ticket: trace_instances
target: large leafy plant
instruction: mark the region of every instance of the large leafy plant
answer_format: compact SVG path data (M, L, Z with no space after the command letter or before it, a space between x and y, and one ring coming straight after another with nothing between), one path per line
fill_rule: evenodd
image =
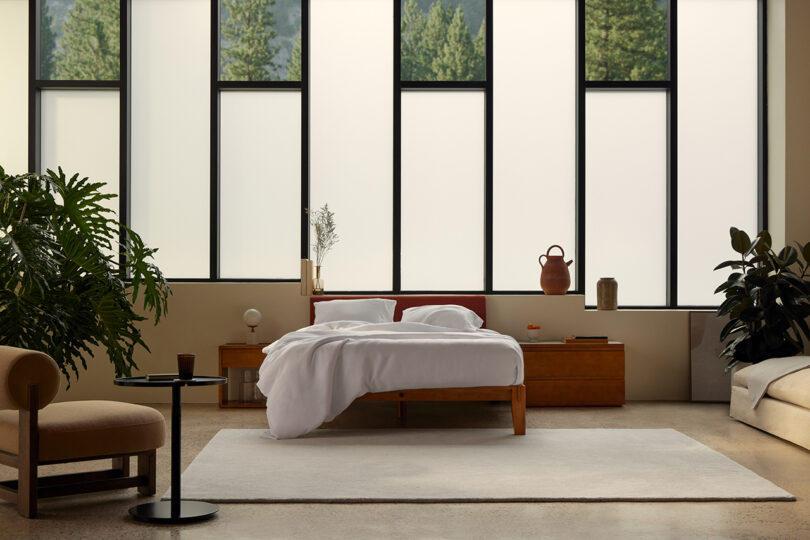
M87 368L86 358L92 355L91 347L100 346L104 348L118 376L131 374L131 369L136 366L133 355L137 345L147 350L137 323L148 319L134 311L134 307L140 296L144 312L150 312L156 325L167 312L169 288L159 269L150 262L156 250L146 247L137 234L114 219L115 213L105 206L115 195L100 192L103 185L75 175L67 179L61 168L56 172L49 170L44 175L28 174L8 177L0 166L0 343L46 352L55 359L70 385L71 372L79 377L78 363Z
M757 363L770 358L791 356L801 353L804 348L803 337L810 339L810 331L806 319L810 314L810 283L807 278L810 255L810 244L783 247L777 254L772 250L770 233L762 231L752 240L745 232L732 227L730 231L732 248L741 258L720 263L715 269L730 268L734 270L716 290L725 294L725 300L717 310L718 317L728 316L729 320L721 332L720 341L733 337L720 355L729 358L728 369L739 362Z

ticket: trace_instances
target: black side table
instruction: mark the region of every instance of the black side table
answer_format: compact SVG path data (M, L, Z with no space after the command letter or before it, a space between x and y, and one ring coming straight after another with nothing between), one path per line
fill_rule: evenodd
M171 500L146 503L130 508L129 512L136 520L155 523L184 523L198 521L211 518L220 509L217 505L200 501L182 501L180 476L181 472L180 454L181 450L181 409L180 390L182 386L192 386L221 385L227 383L227 378L223 377L203 376L195 376L191 379L155 380L148 380L144 377L123 377L114 379L114 384L122 386L167 387L172 387L171 470Z

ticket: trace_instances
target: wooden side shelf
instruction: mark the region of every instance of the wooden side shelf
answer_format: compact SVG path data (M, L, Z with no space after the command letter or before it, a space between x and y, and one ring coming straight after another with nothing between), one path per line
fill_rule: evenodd
M539 342L537 343L520 343L524 357L524 380L527 396L527 406L617 406L625 403L625 357L624 344L619 342L599 343L580 343L566 344L558 342Z
M264 401L242 401L229 399L229 388L231 384L237 385L241 384L241 379L235 379L236 374L240 377L243 369L258 369L266 356L260 351L268 344L251 345L234 343L219 345L219 375L228 377L228 383L219 387L219 408L254 408L265 407Z

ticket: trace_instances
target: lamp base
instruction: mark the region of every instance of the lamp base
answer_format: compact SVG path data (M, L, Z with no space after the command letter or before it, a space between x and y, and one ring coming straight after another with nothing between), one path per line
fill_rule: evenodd
M247 337L246 344L250 345L254 345L258 344L258 337L256 332L255 331L255 327L250 327L250 331L247 333Z

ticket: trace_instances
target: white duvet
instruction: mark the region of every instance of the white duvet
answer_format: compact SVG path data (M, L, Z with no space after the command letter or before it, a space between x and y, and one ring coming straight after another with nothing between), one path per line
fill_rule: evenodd
M322 422L331 420L350 405L355 399L367 393L406 389L516 385L523 383L523 365L521 348L512 337L484 329L466 332L419 323L369 323L353 321L339 321L310 326L290 333L263 349L267 356L259 370L258 387L267 398L267 413L270 435L275 438L295 438L316 429Z

